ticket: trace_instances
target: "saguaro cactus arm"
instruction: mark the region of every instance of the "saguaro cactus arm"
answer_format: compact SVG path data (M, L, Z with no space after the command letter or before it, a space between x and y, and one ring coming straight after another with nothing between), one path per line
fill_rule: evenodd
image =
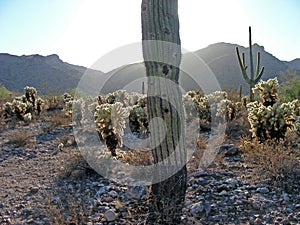
M258 52L257 55L257 60L256 73L256 77L254 82L255 84L258 83L258 82L262 76L264 71L264 67L263 66L260 70L260 52Z
M236 47L236 51L238 58L239 63L242 73L244 79L249 85L251 81L250 80L247 74L247 66L245 64L245 55L246 54L242 53L242 59L241 59L238 47Z

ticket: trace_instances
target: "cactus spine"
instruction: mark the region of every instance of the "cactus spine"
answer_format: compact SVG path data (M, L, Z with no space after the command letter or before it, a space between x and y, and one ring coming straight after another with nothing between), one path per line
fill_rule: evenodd
M245 55L246 54L242 53L242 58L241 58L238 47L236 47L236 52L244 80L250 85L250 102L252 102L254 97L252 89L258 82L262 76L264 71L264 67L260 68L260 52L257 53L257 62L255 74L254 73L254 67L252 49L251 29L251 26L249 26L249 37L250 65L250 78L248 75L246 69L247 71L247 67L245 61Z

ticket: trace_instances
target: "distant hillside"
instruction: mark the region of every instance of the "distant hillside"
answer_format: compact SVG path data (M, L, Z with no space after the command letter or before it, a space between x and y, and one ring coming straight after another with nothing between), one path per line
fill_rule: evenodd
M6 54L0 54L0 83L10 90L19 91L23 91L23 87L27 85L37 87L40 92L47 93L50 91L62 93L68 89L77 87L78 84L83 75L87 70L87 68L70 64L62 61L57 55L41 56L42 55L17 56ZM201 80L206 77L214 75L222 87L229 87L238 88L241 83L245 86L244 90L248 92L248 87L243 80L236 56L235 47L239 47L240 52L245 52L247 64L249 66L249 61L248 48L234 44L224 43L216 43L195 52L204 62L200 67L194 65L188 54L183 56L185 63L192 69L194 76L201 77ZM111 92L120 89L125 89L129 91L141 91L141 83L146 80L145 68L143 63L135 63L137 64L125 65L105 75L100 71L88 70L87 78L80 85L92 93L98 92L99 86L105 83L100 91L103 93ZM285 71L288 69L300 69L300 59L296 59L289 62L281 61L271 54L265 51L264 47L254 43L253 48L253 53L255 57L258 50L261 54L261 66L265 66L265 71L262 78L264 80L278 76L280 71ZM181 86L186 90L198 88L195 82L186 73L181 73L180 80ZM202 83L201 86L207 87L207 83ZM256 65L256 58L253 63Z
M212 76L211 71L220 84L221 87L232 88L238 88L241 83L244 87L244 92L248 94L249 87L243 79L237 58L235 48L239 47L240 52L245 52L246 62L249 66L249 49L235 44L223 43L216 43L195 52L193 52L203 60L204 64L196 67L194 63L189 63L189 55L184 55L186 65L190 67L192 71L197 71L192 75L198 76L202 78L208 76ZM126 86L126 84L132 84L127 86L129 90L135 89L141 91L141 81L131 83L139 78L141 79L146 76L144 66L141 62L136 64L128 65L121 68L114 72L110 79L106 82L107 86L103 89L106 93L110 90L115 90ZM255 57L254 62L254 66L256 66L256 55L258 51L261 53L261 66L265 66L265 70L262 79L267 80L267 79L276 77L280 80L279 75L280 71L285 71L288 69L297 69L300 65L300 60L297 59L290 62L281 61L271 54L265 51L263 46L259 46L258 44L253 44L253 53ZM188 74L182 72L180 76L180 83L184 90L189 90L194 89L198 87ZM200 87L202 84L202 88L207 88L205 83L200 83ZM210 73L207 68L211 69Z
M286 62L286 66L287 65L289 69L293 69L300 70L300 58L296 58L298 59L295 59L289 62Z
M81 66L77 66L64 62L56 55L43 56L39 55L20 56L16 56L7 54L0 54L0 83L10 90L18 91L23 92L23 88L27 85L36 87L40 93L46 93L52 92L56 93L59 92L63 92L68 89L76 87L82 75L86 70L86 68Z

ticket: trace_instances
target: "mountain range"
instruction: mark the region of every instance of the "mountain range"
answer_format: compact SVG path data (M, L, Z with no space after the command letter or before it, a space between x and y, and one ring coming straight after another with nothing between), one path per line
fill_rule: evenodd
M0 53L0 83L10 90L22 92L25 86L35 86L41 94L55 93L53 94L62 93L69 89L75 88L79 85L81 89L87 90L91 93L99 92L106 93L114 91L118 89L124 89L128 91L141 91L142 82L146 82L145 68L143 63L136 63L122 66L106 74L100 71L86 68L82 66L73 65L63 61L56 54L45 56L38 55L18 56L5 53ZM243 79L237 59L235 48L238 47L241 52L245 52L246 64L249 65L249 49L236 44L224 43L216 43L194 52L183 54L182 64L184 63L184 68L189 68L188 71L181 72L180 80L180 84L185 91L200 88L205 88L211 85L204 80L209 77L215 77L221 87L225 87L238 88L241 83L245 87L244 90L248 90L248 86ZM284 72L288 69L300 70L300 58L289 61L281 61L265 50L263 46L254 43L253 48L253 55L256 56L256 52L260 51L261 57L261 64L265 69L262 79L265 80L269 78L278 77L280 72ZM194 63L193 60L195 56L199 57L200 64ZM256 59L253 64L256 65Z

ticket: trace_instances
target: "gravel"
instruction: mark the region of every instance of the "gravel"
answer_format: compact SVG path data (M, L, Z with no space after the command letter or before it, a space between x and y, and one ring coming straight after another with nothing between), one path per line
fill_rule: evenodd
M72 131L69 127L59 127L51 131L46 131L47 123L43 121L39 121L26 126L22 126L12 129L1 127L0 146L0 175L1 179L0 194L0 224L64 224L76 224L76 219L84 220L86 224L95 224L99 225L110 224L143 224L147 217L149 204L150 188L142 184L131 187L113 182L95 173L85 165L75 145L64 146L61 151L56 148L62 141L67 142L73 138ZM248 166L234 145L229 144L216 149L223 155L216 164L205 170L200 169L189 171L185 205L183 209L182 224L300 224L300 192L287 193L282 189L263 183L250 182L246 179L249 172ZM31 132L33 141L29 146L15 146L8 141L14 130ZM73 160L81 162L72 164ZM128 142L130 137L126 136ZM73 212L77 212L75 217Z

